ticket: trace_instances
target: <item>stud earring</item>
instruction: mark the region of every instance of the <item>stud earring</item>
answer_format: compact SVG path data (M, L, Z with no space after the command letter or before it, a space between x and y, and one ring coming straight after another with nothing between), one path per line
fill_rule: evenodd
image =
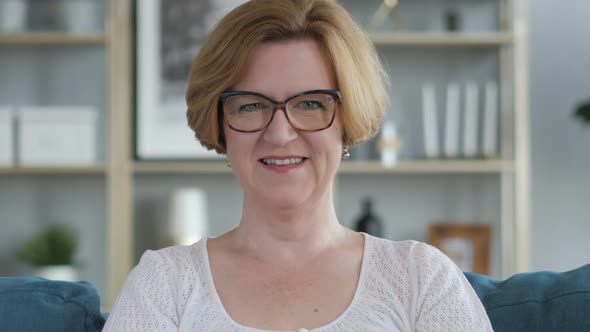
M229 160L227 160L227 164L226 162L228 168L231 168L231 164Z
M345 160L350 158L349 148L347 147L343 147L342 152L342 159Z

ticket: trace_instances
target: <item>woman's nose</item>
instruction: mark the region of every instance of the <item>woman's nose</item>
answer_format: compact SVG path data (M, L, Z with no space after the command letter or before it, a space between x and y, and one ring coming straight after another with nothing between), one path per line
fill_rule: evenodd
M275 114L269 125L265 128L263 136L265 140L274 144L279 145L284 145L296 138L298 134L295 128L290 124L286 115L284 109L278 109Z

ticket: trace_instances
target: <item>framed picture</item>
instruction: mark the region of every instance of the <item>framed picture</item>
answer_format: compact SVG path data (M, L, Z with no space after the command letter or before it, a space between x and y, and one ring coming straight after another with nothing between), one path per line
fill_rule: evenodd
M137 159L210 159L221 158L216 152L206 150L196 140L192 131L187 125L185 96L191 64L207 34L215 23L223 16L245 0L143 0L135 2L136 10L136 97L135 138L136 144L135 151Z
M491 230L490 226L485 224L471 224L467 225L463 224L443 223L429 225L427 242L436 247L456 263L461 270L465 272L473 272L481 274L488 275L489 271L490 242Z

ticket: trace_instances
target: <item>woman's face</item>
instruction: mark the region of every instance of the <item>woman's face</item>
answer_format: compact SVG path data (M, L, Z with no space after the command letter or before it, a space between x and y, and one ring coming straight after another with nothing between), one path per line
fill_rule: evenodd
M330 189L341 158L342 148L342 130L339 113L338 105L334 122L329 128L314 132L303 132L293 128L281 110L277 111L269 125L261 131L249 133L237 132L224 123L224 129L227 148L226 152L233 171L244 190L246 202L254 200L262 204L285 209L296 207L307 202L313 202L323 197ZM332 71L317 42L310 40L293 40L259 44L252 53L247 71L243 78L229 90L257 92L277 101L281 101L301 92L320 89L331 90L337 89Z

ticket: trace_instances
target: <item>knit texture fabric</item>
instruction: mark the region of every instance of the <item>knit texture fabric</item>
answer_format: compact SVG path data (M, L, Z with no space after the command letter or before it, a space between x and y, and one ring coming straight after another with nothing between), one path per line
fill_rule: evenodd
M307 330L303 327L297 331L332 332L341 331L471 331L493 331L482 304L464 275L452 261L434 247L417 241L389 241L365 234L365 247L359 282L351 304L341 315L327 325ZM189 246L176 246L154 251L146 251L138 264L129 275L108 319L103 331L237 331L264 332L268 331L240 325L231 318L225 310L215 289L211 274L207 250L207 238Z

